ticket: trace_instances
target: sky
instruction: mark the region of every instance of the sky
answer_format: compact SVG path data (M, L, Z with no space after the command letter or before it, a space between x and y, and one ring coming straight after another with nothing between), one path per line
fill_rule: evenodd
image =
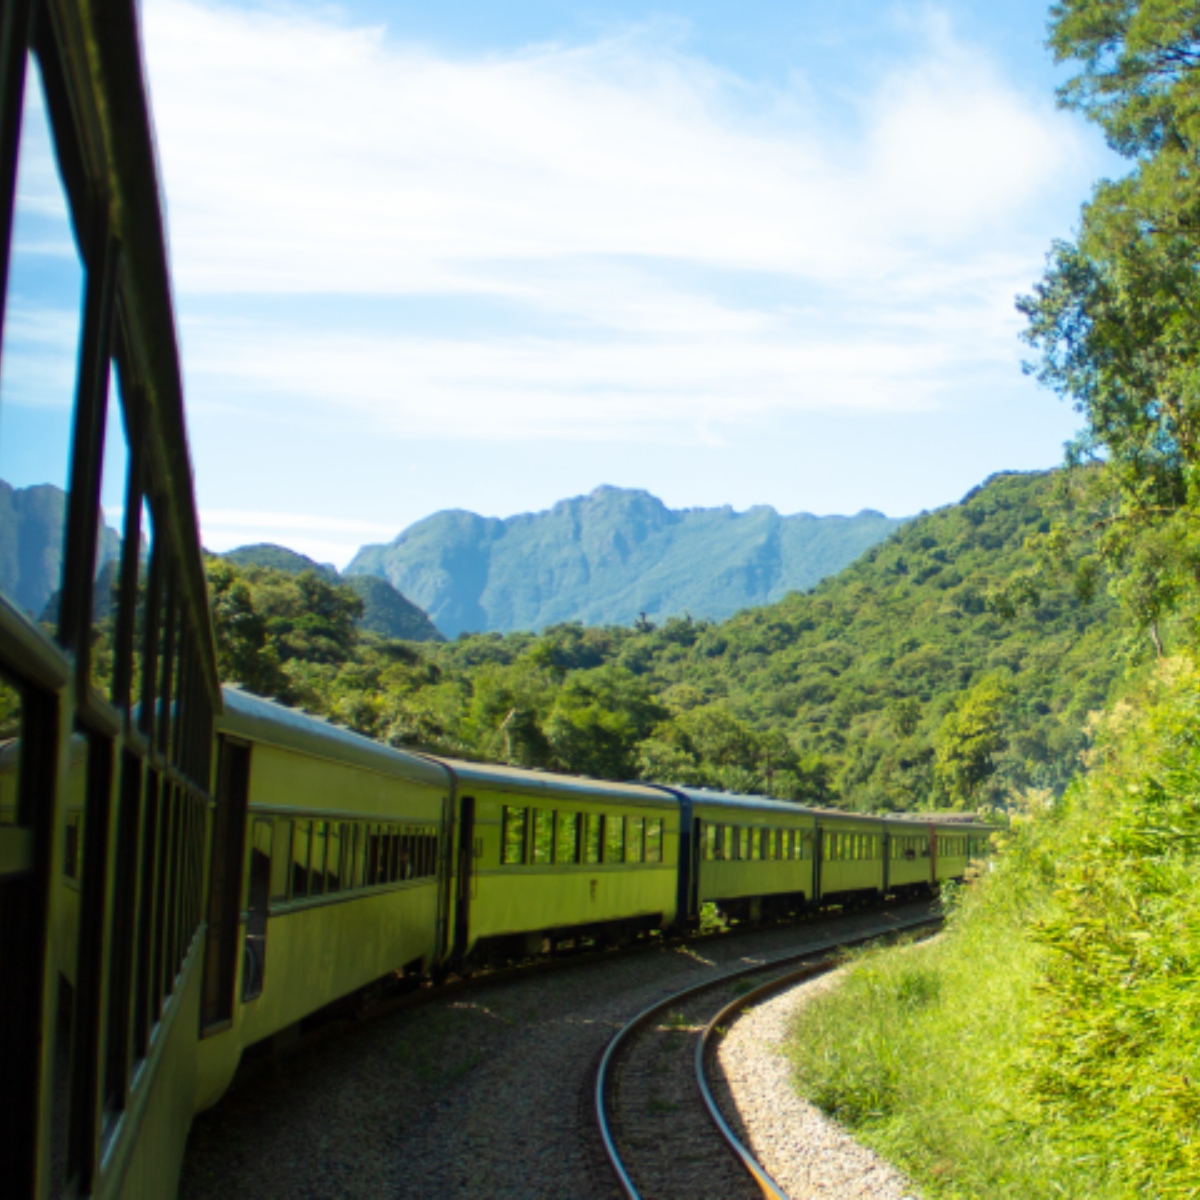
M609 484L647 489L674 507L769 504L784 512L908 514L955 501L993 471L1055 466L1078 422L1071 409L1023 375L1016 296L1032 288L1053 238L1069 237L1095 178L1121 170L1094 129L1054 105L1054 85L1065 77L1044 49L1046 5L1023 0L910 3L879 0L576 4L565 0L309 5L143 0L143 33L167 217L190 435L204 542L213 550L272 540L343 567L357 550L445 507L507 517ZM17 241L0 377L0 427L23 432L25 454L0 453L0 477L18 484L57 480L70 382L60 360L77 327L78 280L34 83L19 177Z

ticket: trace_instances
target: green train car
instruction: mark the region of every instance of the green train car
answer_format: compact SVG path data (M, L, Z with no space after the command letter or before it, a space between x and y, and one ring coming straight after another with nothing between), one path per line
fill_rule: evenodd
M552 949L587 938L605 943L676 923L680 806L656 787L568 777L522 769L437 759L452 774L461 833L456 881L454 960L468 965Z
M355 992L396 971L425 976L445 958L449 898L447 857L452 821L450 774L424 758L397 751L236 689L226 688L218 722L219 752L197 1097L197 1108L207 1107L224 1092L245 1047L287 1030L316 1009Z

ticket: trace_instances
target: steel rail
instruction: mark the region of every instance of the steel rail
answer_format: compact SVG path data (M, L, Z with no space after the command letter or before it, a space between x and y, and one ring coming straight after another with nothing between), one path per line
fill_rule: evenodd
M709 1089L703 1067L703 1056L709 1037L723 1018L763 995L833 968L843 959L841 951L891 935L942 924L942 916L927 916L850 938L832 939L812 944L801 951L727 971L679 991L648 1006L623 1026L606 1046L597 1071L594 1092L595 1115L606 1157L627 1200L643 1200L618 1150L610 1123L609 1092L614 1063L632 1036L662 1012L701 993L734 980L816 957L817 961L806 963L798 970L765 983L721 1009L702 1034L696 1051L697 1079L705 1106L726 1144L770 1200L789 1200L728 1126Z

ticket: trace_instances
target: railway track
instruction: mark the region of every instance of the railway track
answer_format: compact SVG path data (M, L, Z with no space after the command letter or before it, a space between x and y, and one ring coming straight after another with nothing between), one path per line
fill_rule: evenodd
M726 1200L787 1200L787 1196L746 1147L726 1118L709 1083L707 1067L713 1047L736 1013L775 992L831 970L843 960L845 950L877 939L939 926L942 918L929 916L903 922L883 921L869 932L810 945L802 951L731 970L678 991L645 1008L611 1039L597 1070L594 1092L595 1117L606 1156L626 1200L691 1200L704 1196L719 1196Z

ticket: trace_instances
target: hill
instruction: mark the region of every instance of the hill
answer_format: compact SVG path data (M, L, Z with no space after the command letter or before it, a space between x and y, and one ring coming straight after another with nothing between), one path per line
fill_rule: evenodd
M588 495L560 502L548 511L498 520L459 510L438 513L409 527L388 544L362 547L345 574L383 577L425 609L448 638L469 631L537 630L566 620L594 624L629 624L643 614L654 621L686 612L699 619L722 619L745 607L769 603L836 572L903 523L867 509L853 517L784 516L764 505L738 513L731 508L671 510L648 492L604 486Z
M259 543L244 546L222 553L221 557L239 567L259 566L294 574L311 569L327 581L336 582L340 576L333 564L322 564L304 555L285 547L270 543Z
M1008 618L992 600L1008 579L1033 565L1025 538L1046 528L1056 505L1056 474L997 475L956 503L904 524L848 568L812 589L718 622L679 617L604 628L565 623L537 633L484 633L419 647L405 658L367 642L321 659L281 644L294 700L389 742L606 777L688 782L861 809L909 810L1003 804L1012 790L1033 786L1059 791L1076 770L1090 713L1101 707L1127 661L1106 593L1085 605L1066 584Z
M423 610L409 600L385 580L367 576L341 577L333 564L320 564L302 554L276 544L262 543L235 548L218 556L240 569L259 568L291 575L312 571L328 583L347 587L362 599L363 613L356 623L358 627L388 638L415 641L442 641L443 636Z

